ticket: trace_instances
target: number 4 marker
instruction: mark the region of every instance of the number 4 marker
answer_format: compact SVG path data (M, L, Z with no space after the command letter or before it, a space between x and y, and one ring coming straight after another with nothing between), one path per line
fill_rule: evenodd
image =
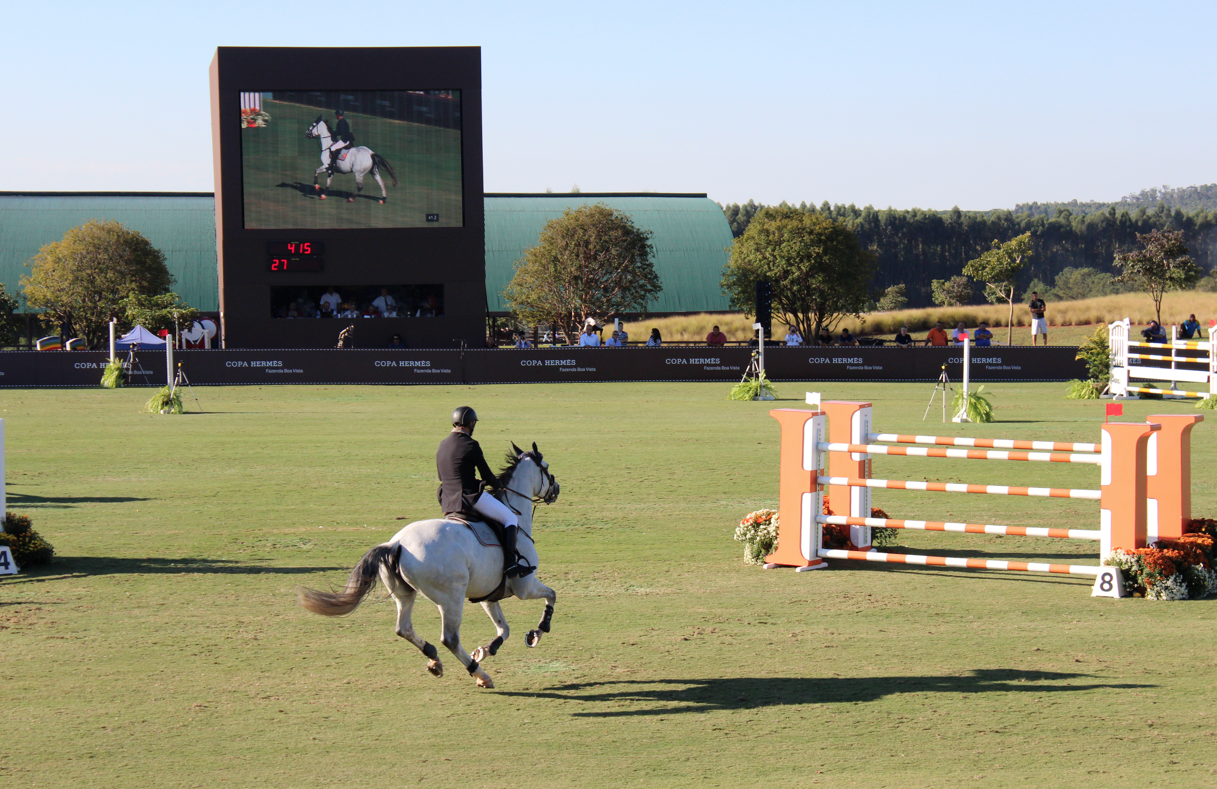
M11 554L10 549L6 546L0 546L0 575L13 574L18 574L18 568L16 563Z

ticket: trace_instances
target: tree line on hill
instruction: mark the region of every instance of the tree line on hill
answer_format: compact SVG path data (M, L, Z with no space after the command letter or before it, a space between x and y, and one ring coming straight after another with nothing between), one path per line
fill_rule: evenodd
M1201 208L1188 212L1160 201L1151 208L1143 204L1133 211L1117 209L1115 205L1090 213L1060 207L1052 217L1027 211L964 212L957 207L945 212L917 209L899 210L836 204L780 206L844 223L857 237L861 246L877 258L873 283L876 294L903 283L909 307L928 306L934 302L934 281L961 274L966 263L983 255L995 240L1005 241L1030 232L1034 251L1020 277L1020 284L1055 283L1063 273L1066 280L1077 280L1076 270L1089 269L1096 274L1113 276L1119 273L1113 264L1118 253L1135 249L1138 235L1158 231L1181 231L1192 256L1206 276L1200 287L1217 289L1213 273L1217 259L1217 208ZM735 238L741 237L763 205L750 200L744 204L727 204L723 209Z

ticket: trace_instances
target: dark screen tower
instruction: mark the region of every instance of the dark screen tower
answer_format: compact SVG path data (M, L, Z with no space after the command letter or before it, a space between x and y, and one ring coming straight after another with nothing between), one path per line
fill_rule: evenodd
M225 348L333 348L343 327L355 325L353 347L385 347L398 334L410 348L449 348L461 341L480 348L485 338L485 283L480 68L480 48L220 48L210 68L221 324Z

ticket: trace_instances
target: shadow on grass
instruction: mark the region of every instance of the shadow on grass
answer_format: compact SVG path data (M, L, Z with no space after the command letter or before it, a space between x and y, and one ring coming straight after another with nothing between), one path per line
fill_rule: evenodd
M1147 684L1091 682L1074 684L1052 684L1093 677L1087 674L1003 669L981 669L964 676L826 677L801 677L627 680L599 683L576 683L556 686L547 691L529 692L500 691L500 695L566 700L615 708L586 710L572 714L581 717L615 717L654 716L722 710L752 709L788 705L869 702L895 694L1028 692L1037 694L1156 687ZM633 709L618 709L629 704Z
M288 567L246 563L234 560L185 557L178 558L63 557L56 557L51 564L35 566L25 570L9 583L33 582L108 575L191 574L241 574L305 575L322 572L347 571L349 567L333 566L314 566Z
M150 501L146 498L125 496L105 496L59 497L41 496L28 494L14 493L10 490L8 497L8 509L15 509L28 508L32 509L43 508L70 508L82 504L107 504Z

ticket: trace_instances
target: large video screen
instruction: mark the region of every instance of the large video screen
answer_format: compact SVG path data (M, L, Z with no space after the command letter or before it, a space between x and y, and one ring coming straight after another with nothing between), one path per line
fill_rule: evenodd
M246 229L341 229L427 227L459 227L463 224L460 90L403 90L399 91L253 91L241 93L241 124L244 225Z

